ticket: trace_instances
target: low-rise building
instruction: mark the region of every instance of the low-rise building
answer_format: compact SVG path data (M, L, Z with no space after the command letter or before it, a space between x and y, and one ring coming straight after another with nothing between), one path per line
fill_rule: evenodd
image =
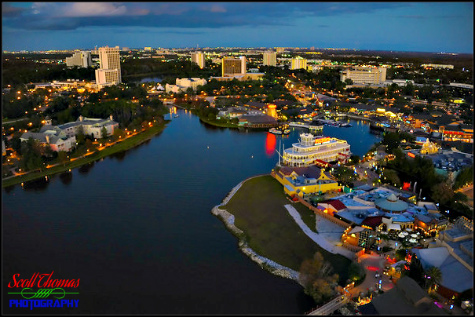
M89 135L94 138L102 138L102 129L105 128L108 136L113 135L114 129L118 128L118 123L114 121L111 114L109 119L85 118L80 115L76 122L71 122L57 126L45 125L40 129L39 133L27 132L23 134L20 138L21 141L27 141L30 137L39 141L45 145L49 145L53 151L71 151L76 145L76 136L81 125L85 135Z
M195 91L197 90L198 86L201 86L206 85L207 81L205 79L197 78L177 78L176 81L176 85L174 85L166 84L166 85L165 89L167 93L171 92L174 93L185 92L188 88L192 88L194 92Z
M338 185L338 182L331 177L331 175L327 174L321 169L315 166L301 167L295 167L281 166L275 174L276 178L284 187L284 192L290 196L299 195L297 196L304 197L313 194L320 193L324 193L328 191L341 191L342 186Z

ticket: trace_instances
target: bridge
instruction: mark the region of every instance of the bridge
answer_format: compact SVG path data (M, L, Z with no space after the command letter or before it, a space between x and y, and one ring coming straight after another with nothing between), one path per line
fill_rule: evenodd
M329 302L322 306L318 308L317 308L306 315L329 315L349 302L350 298L345 295L338 295L338 296Z

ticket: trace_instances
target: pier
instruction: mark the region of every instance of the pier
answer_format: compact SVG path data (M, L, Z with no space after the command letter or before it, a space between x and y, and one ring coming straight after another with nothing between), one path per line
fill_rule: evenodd
M316 131L323 130L323 125L313 125L301 122L290 122L289 125L291 127L295 127L306 128L310 130L311 131Z

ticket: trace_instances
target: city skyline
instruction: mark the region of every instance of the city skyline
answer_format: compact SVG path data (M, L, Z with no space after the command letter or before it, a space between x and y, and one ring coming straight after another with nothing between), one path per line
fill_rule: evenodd
M345 48L363 50L381 50L431 52L473 53L473 2L435 2L431 3L415 2L379 2L375 3L355 2L285 2L263 3L233 2L151 2L143 3L87 2L83 3L73 2L2 2L2 24L3 50L11 51L24 50L63 50L104 46L169 48L196 47L294 47Z

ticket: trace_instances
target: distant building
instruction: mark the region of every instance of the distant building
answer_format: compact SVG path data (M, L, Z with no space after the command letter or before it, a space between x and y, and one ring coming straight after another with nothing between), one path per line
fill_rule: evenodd
M89 51L78 51L80 52L76 52L70 57L66 57L66 63L67 67L75 67L75 66L87 68L92 66L92 61L91 52Z
M285 51L285 48L283 47L276 47L275 50L276 48L276 53L281 53Z
M152 47L144 47L144 51L149 52L153 51L152 50Z
M291 65L291 70L300 69L307 69L307 60L299 56L295 57L297 58L292 58Z
M188 88L192 88L195 92L196 91L198 86L201 86L206 85L207 81L205 79L197 78L177 78L176 81L176 85L174 85L166 84L165 89L167 93L170 92L174 93L185 92Z
M110 47L106 46L98 49L99 58L100 64L100 68L95 70L96 78L96 83L99 87L104 86L112 85L121 83L120 55L118 46L114 47Z
M268 51L263 53L263 65L268 66L275 66L277 65L276 58L276 52Z
M222 76L225 77L231 77L237 75L245 75L246 73L246 57L244 56L239 57L241 58L224 57L222 60Z
M195 53L191 53L191 61L195 63L202 69L205 67L205 57L204 53L200 52L193 52Z
M454 69L454 65L436 64L421 64L421 67L426 68L444 69Z
M347 79L351 79L354 84L380 84L386 81L386 67L370 67L358 66L354 67L341 71L340 79L343 83Z

